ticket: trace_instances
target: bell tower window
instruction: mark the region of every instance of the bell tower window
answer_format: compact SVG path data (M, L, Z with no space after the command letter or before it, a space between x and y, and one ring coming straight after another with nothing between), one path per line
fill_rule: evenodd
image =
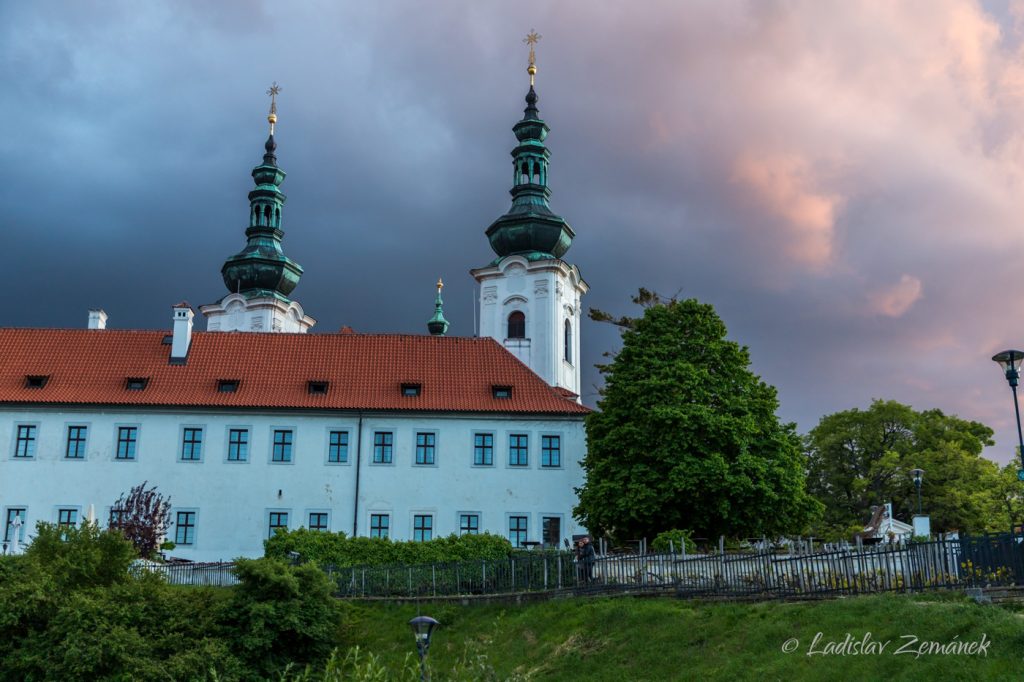
M572 326L570 321L567 318L564 323L564 340L563 357L566 362L572 363Z
M519 311L514 311L509 315L507 323L507 338L512 339L523 339L526 337L525 328L525 316L523 312Z

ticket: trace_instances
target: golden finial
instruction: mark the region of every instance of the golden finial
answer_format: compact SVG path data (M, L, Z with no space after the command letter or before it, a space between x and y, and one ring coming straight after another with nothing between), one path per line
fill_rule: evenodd
M267 119L270 125L270 134L274 135L274 127L277 121L276 106L276 95L281 92L281 88L275 81L266 93L272 99L270 110Z
M535 30L531 28L531 32L523 40L523 42L529 45L529 61L528 72L530 76L530 84L532 88L534 85L534 78L537 71L534 47L542 37L541 35L537 34Z
M442 280L439 276L439 278L436 285L438 292L439 295L444 285Z

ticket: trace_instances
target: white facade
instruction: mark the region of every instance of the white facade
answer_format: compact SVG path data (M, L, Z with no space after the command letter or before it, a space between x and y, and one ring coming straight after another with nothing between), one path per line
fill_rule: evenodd
M233 293L226 296L218 302L201 306L200 310L206 318L207 324L206 331L235 331L305 333L316 323L315 319L305 314L301 305L294 301L286 302L274 297L259 297L248 299L240 294Z
M102 525L118 497L145 480L171 499L173 508L168 540L180 540L172 556L201 561L261 555L273 519L295 529L322 519L330 531L371 535L371 515L386 515L391 539L413 540L415 521L428 518L432 538L460 532L464 516L475 515L479 530L510 537L510 523L526 524L526 540L542 542L545 518L558 519L557 539L584 532L573 520L574 488L583 484L584 429L581 417L371 413L264 410L192 409L185 411L152 408L74 409L7 406L0 414L0 444L7 448L0 458L0 504L5 522L21 508L25 540L30 540L36 521L57 522L71 510L79 523L93 504ZM416 464L418 433L433 435L433 464ZM477 433L492 436L492 464L475 464ZM391 463L374 462L376 434L391 434ZM526 436L526 464L518 467L510 464L512 436ZM332 462L331 432L345 433L345 461ZM241 449L229 447L233 431L247 433L244 460L229 459ZM130 459L124 441L131 432L135 436ZM19 446L19 436L33 436L30 447ZM275 439L290 441L290 448L274 447ZM84 444L70 443L73 426L76 439L84 436ZM557 444L557 462L541 461L553 457L552 445ZM190 530L175 527L179 520L192 525ZM333 448L335 459L342 459L340 447ZM68 457L78 447L82 458ZM7 525L4 536L16 531Z
M549 384L580 395L580 342L581 298L589 289L575 266L558 259L531 261L522 256L515 255L502 258L497 264L470 271L480 286L479 311L481 336L494 338ZM509 317L515 313L522 313L525 318L525 332L522 338L509 337Z

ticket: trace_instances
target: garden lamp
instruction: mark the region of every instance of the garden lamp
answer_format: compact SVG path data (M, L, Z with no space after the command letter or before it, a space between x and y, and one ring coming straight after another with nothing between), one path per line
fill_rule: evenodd
M425 663L429 648L432 632L435 627L439 625L438 621L428 616L418 616L408 621L415 637L417 649L420 660L421 676L421 680L426 680L426 674Z
M1013 393L1018 434L1019 448L1018 452L1022 463L1022 470L1024 470L1024 435L1022 435L1017 390L1020 375L1019 371L1024 358L1024 351L1016 350L1005 350L993 356L992 360L998 363L1002 368Z

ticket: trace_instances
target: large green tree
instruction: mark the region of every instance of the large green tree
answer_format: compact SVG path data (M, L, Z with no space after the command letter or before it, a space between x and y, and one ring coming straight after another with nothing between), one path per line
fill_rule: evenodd
M861 529L870 516L870 507L892 501L895 516L908 521L917 510L917 496L910 471L917 467L925 470L922 492L923 510L931 516L932 531L961 530L971 532L1009 528L1008 515L1016 512L1011 483L1002 480L998 465L981 455L984 448L993 444L993 431L983 424L948 415L937 409L920 412L899 402L875 400L867 410L852 409L825 416L804 440L808 464L808 488L826 507L819 534L842 536Z
M608 365L598 365L606 380L597 411L587 416L588 453L582 463L587 475L574 513L591 532L611 534L618 539L652 538L661 531L676 528L687 529L702 537L771 535L802 532L821 507L806 492L800 441L793 425L778 422L776 390L751 372L748 349L726 339L727 329L711 305L694 300L663 299L643 288L633 301L644 307L643 316L616 318L592 309L591 318L620 326L623 346Z

